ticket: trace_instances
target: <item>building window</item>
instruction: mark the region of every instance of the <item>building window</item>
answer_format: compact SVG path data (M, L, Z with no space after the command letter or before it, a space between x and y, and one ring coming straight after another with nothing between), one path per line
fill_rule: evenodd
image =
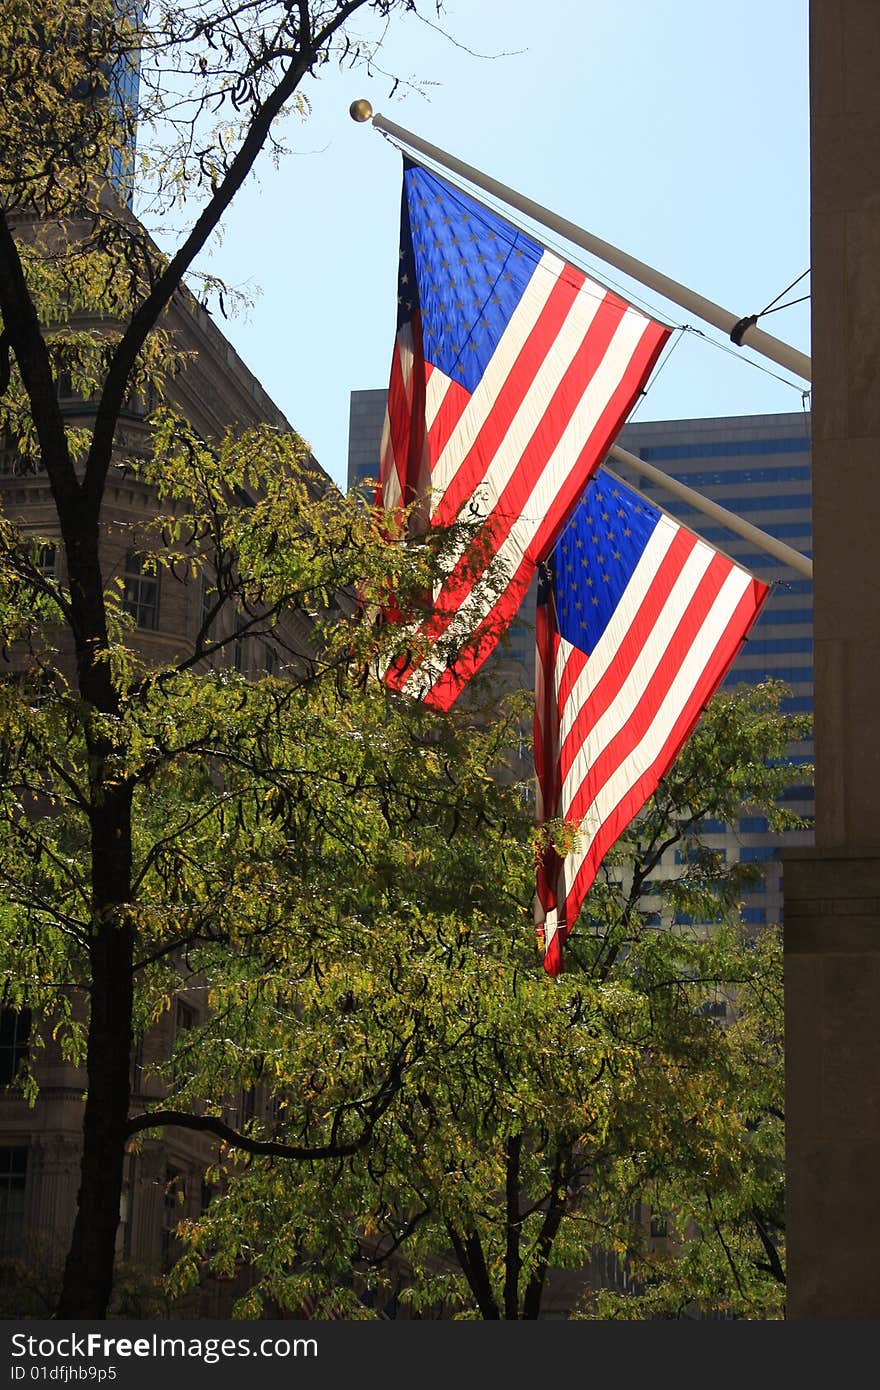
M784 697L780 707L782 712L786 713L809 712L813 711L814 700L812 695L807 696Z
M178 998L175 1002L175 1034L194 1028L197 1022L197 1012L191 1005Z
M117 1233L117 1256L129 1261L132 1256L135 1196L138 1188L138 1155L130 1152L127 1156L126 1166L127 1172L120 1200L120 1223Z
M688 444L683 442L642 447L639 452L643 459L655 462L695 459L699 460L792 453L807 453L810 441L803 437L773 439L706 441ZM735 480L749 483L795 481L809 481L811 476L810 463L799 465L778 465L774 467L753 466L738 472L727 468L714 471L670 473L693 487L708 486L714 483Z
M813 611L812 607L801 609L781 609L775 606L767 606L762 611L757 622L765 627L777 625L804 624L811 624L813 620ZM747 650L751 650L750 646Z
M132 1050L131 1067L131 1088L133 1093L139 1094L143 1091L144 1079L143 1050L143 1037L137 1037L134 1042Z
M700 1006L700 1013L704 1016L715 1019L724 1020L727 1018L727 1005L726 1001L717 999L706 1001Z
M725 685L729 687L741 684L760 684L767 680L771 675L792 684L798 682L813 682L813 667L798 667L788 666L780 663L775 665L772 672L765 670L739 670L735 668L725 680Z
M167 1266L174 1262L176 1250L176 1230L183 1213L183 1205L185 1197L185 1175L177 1169L166 1167L162 1215L162 1238L161 1243L163 1263Z
M174 1033L175 1039L180 1039L181 1035L196 1027L198 1020L197 1012L191 1005L178 998L175 1002L174 1025ZM186 1078L185 1055L180 1053L178 1044L175 1049L172 1061L172 1081L175 1086L184 1082Z
M695 864L705 861L707 865L712 861L707 857L711 855L715 862L726 862L727 858L726 848L705 848L694 846L684 850L676 849L674 855L674 861L676 865Z
M142 557L131 550L126 556L124 578L123 609L134 618L137 627L149 630L157 630L159 625L159 579L157 575L144 573Z
M777 582L778 593L783 597L794 594L812 594L813 582L810 578L800 580L782 580Z
M812 785L806 784L798 784L790 787L784 790L776 800L780 802L805 801L812 801L814 796L814 789Z
M26 1147L0 1147L0 1256L8 1257L17 1255L21 1250L24 1222L25 1190L28 1151Z
M42 576L55 580L58 572L58 554L56 545L52 543L43 543L40 547L37 555L36 566Z
M719 499L727 509L735 512L752 511L771 512L789 510L802 510L808 513L811 505L809 495L802 492L790 494L778 494L730 497L726 495ZM698 513L686 502L672 500L663 504L665 510L677 516L688 517L698 519ZM805 530L810 521L805 516ZM693 483L687 478L688 483L693 487Z
M216 615L213 611L218 601L218 590L203 576L201 592L200 629L204 631L207 636L212 617Z
M31 1026L31 1012L26 1009L21 1010L3 1009L0 1013L0 1086L8 1086L12 1084L21 1063L26 1060L29 1054L29 1042Z
M764 908L744 907L741 912L741 918L744 924L751 925L766 925L766 911Z
M812 653L813 647L812 639L808 637L799 637L797 638L747 639L748 646L745 650L748 655L788 654L793 653Z

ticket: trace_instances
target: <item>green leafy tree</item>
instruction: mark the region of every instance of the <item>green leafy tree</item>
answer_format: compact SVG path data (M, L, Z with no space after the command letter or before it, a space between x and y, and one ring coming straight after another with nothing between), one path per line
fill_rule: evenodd
M583 1294L580 1316L781 1315L784 1281L780 953L775 934L749 936L737 922L742 893L757 872L753 866L726 864L702 843L700 825L707 817L735 823L744 805L760 808L775 829L794 828L801 822L776 802L790 778L785 747L804 736L804 720L780 714L781 688L770 684L716 700L646 812L608 861L568 947L567 972L553 984L536 971L524 910L532 882L521 844L457 838L430 838L422 850L431 875L423 893L381 915L382 956L364 941L354 956L330 946L321 968L337 980L334 997L299 983L286 1020L277 1019L277 1054L304 1048L296 1069L333 1051L336 1082L353 1097L363 1083L356 1059L367 1053L375 1067L406 1031L416 1002L426 1045L376 1126L371 1144L326 1168L311 1164L293 1174L281 1163L249 1161L225 1167L225 1196L186 1232L186 1251L171 1276L178 1291L199 1277L206 1264L227 1271L240 1259L261 1275L241 1309L255 1314L264 1300L295 1308L306 1294L329 1296L351 1316L363 1316L362 1294L380 1302L395 1290L421 1315L525 1319L538 1318L563 1270L582 1271L598 1249L611 1253L629 1270L629 1294ZM676 844L696 851L674 878L654 883L669 903L659 927L645 914L644 896L665 852ZM479 855L488 890L496 873L506 896L483 899L479 931L463 891L479 880L467 848ZM431 892L448 877L453 885L447 927L435 919ZM673 926L672 916L687 911L711 928ZM420 939L395 935L405 919L421 922ZM733 1022L722 1023L713 1004L729 1000ZM387 951L394 955L394 989L386 985ZM344 1048L331 1048L327 1025L346 1039Z
M321 843L322 795L342 770L331 757L323 783L302 753L323 722L323 706L373 654L373 630L333 614L334 596L358 584L365 602L394 582L402 599L427 585L433 559L427 551L393 554L358 507L321 491L301 441L266 430L202 442L171 407L188 352L174 334L168 308L190 306L183 282L223 295L221 286L199 274L197 259L263 149L280 153L282 116L306 110L300 84L328 62L369 60L376 45L361 37L359 20L379 34L394 12L415 11L415 0L260 0L151 7L142 26L133 7L106 0L12 0L0 20L0 402L4 454L17 471L43 473L50 493L45 530L64 549L65 586L45 574L41 539L10 503L0 518L0 620L11 669L0 693L0 739L5 1002L47 1018L67 1056L84 1061L88 1079L78 1211L58 1308L62 1316L102 1316L108 1306L129 1114L132 1031L164 965L168 989L190 940L227 938L230 948L268 928L245 909L264 880L262 811L285 807L294 860L315 855ZM152 667L136 659L123 590L107 574L107 480L127 476L157 490L166 525L148 538L132 530L143 570L183 584L205 580L216 594L193 645ZM366 1139L396 1076L393 1066L360 1107L347 1110L304 1147L334 1153ZM281 652L289 679L245 683L215 668L239 639L268 636ZM113 191L124 193L135 184L156 226L173 213L164 254ZM119 423L137 397L150 403L152 438L130 439ZM141 87L136 159L125 82L139 62ZM60 409L62 384L90 405L74 420ZM254 840L240 865L218 855L242 842L249 822ZM292 611L311 616L312 633L289 621ZM169 809L162 825L152 813L158 803ZM190 799L174 812L165 795Z

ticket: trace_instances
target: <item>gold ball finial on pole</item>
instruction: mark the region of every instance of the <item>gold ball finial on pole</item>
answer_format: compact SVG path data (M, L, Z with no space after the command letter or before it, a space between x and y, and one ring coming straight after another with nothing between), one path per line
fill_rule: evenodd
M355 121L361 123L368 121L373 116L373 109L369 101L365 99L357 99L351 103L349 110L351 118Z

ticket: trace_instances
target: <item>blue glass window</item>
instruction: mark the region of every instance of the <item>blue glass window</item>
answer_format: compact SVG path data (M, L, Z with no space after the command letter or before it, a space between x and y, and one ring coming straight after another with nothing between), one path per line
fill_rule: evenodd
M809 543L812 529L810 522L805 520L793 522L769 522L761 526L762 530L777 538L803 537L805 543ZM699 526L699 533L706 541L730 545L738 539L736 533L725 527L707 527ZM664 505L660 497L658 492L658 504Z
M738 513L757 510L770 511L800 509L810 511L810 498L802 493L792 494L772 494L768 496L729 497L715 497L717 501L731 511ZM695 518L697 515L688 503L672 499L668 504L664 504L666 510L677 515L691 514Z
M797 637L791 638L749 639L744 650L751 654L811 653L813 649L813 642L811 637Z
M701 856L701 852L696 846L685 851L678 849L675 852L674 860L677 865L697 862ZM727 856L726 849L712 849L712 853L723 862L726 862Z
M808 579L793 581L789 580L779 581L775 581L776 589L780 594L811 594L813 587L813 581Z
M765 609L757 621L766 625L788 625L798 623L811 624L813 619L813 609L810 607L802 609L781 609L773 608L769 610Z
M741 918L744 923L757 925L766 923L766 912L765 908L746 907L741 910Z
M683 459L684 453L678 452L670 461L673 467L663 469L663 473L692 488L717 488L744 484L750 486L763 482L810 482L810 463L793 464L789 467L773 468L707 468L686 473L682 468L674 469L677 460ZM638 454L645 460L652 459L657 463L663 463L664 459L653 459L653 449L641 449ZM645 482L643 491L648 492L660 486L655 482Z
M810 441L805 437L788 438L736 440L696 443L668 444L644 447L639 451L642 458L656 462L681 459L724 458L799 453L807 455L810 448ZM780 481L792 478L810 480L810 466L798 466L743 470L743 481ZM724 480L729 474L708 473L704 475L694 473L687 476L708 481L717 478ZM761 474L773 474L767 478Z
M778 799L780 802L803 801L811 801L814 796L814 789L811 785L805 784L799 784L790 787L780 794Z
M738 684L757 684L767 679L770 673L763 670L748 670L740 671L734 670L729 674L724 683L727 687ZM783 666L774 669L772 674L776 677L791 683L800 682L810 682L813 678L813 667L796 667L788 668Z

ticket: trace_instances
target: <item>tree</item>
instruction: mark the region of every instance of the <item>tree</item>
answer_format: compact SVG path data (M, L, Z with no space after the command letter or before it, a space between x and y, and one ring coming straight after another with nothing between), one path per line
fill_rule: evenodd
M648 808L618 848L568 944L567 972L553 985L536 970L523 911L484 897L479 932L461 899L455 866L441 838L423 846L433 883L454 875L449 929L432 926L430 891L412 895L405 913L421 921L421 941L401 940L392 992L382 989L388 959L365 941L354 965L344 952L324 959L345 1011L309 989L296 992L296 1007L269 1029L273 1055L333 1056L325 1080L355 1096L363 1082L356 1059L368 1053L377 1067L406 1027L416 999L427 1044L382 1116L370 1145L325 1168L288 1169L269 1160L230 1161L225 1198L186 1231L186 1251L171 1276L178 1291L198 1277L206 1262L223 1271L244 1259L260 1276L242 1308L253 1315L265 1299L294 1308L306 1294L330 1294L349 1316L364 1315L359 1293L379 1303L395 1290L421 1314L526 1320L539 1316L560 1268L583 1270L598 1249L613 1254L630 1273L628 1293L594 1292L582 1305L582 1316L781 1315L784 1286L780 947L775 932L752 935L737 922L742 892L756 877L754 865L726 864L700 838L705 818L736 823L743 806L758 807L776 829L796 827L800 820L777 802L792 774L784 755L791 740L805 737L804 719L780 713L781 688L769 685L718 697ZM681 846L685 863L676 875L653 883L667 904L657 926L643 902L666 850ZM517 840L488 872L527 896L531 876ZM382 951L392 952L402 916L385 905ZM672 924L686 912L709 928ZM720 1019L719 1001L730 1002L731 1021ZM463 883L479 879L469 860ZM337 1029L346 1045L330 1046Z
M785 1316L784 1117L782 946L780 930L771 927L746 941L735 980L735 1014L722 1033L720 1105L708 1144L686 1117L692 1132L673 1163L656 1154L644 1191L652 1212L651 1228L662 1232L662 1240L648 1241L646 1229L636 1230L628 1250L629 1286L625 1291L599 1291L586 1305L585 1316L604 1318L671 1318L705 1316L765 1319Z
M168 308L187 299L181 285L263 148L279 149L278 119L299 104L302 79L329 61L368 59L372 50L351 31L358 12L381 25L415 0L251 0L162 7L139 26L134 8L108 0L18 0L3 9L0 78L6 95L0 153L0 425L15 468L45 471L52 506L42 539L7 510L0 521L3 638L13 664L2 691L4 946L9 974L5 1000L47 1015L69 1055L83 1054L88 1076L79 1206L58 1311L63 1316L103 1316L109 1300L125 1146L129 1138L129 1067L137 980L170 966L194 941L241 940L240 919L228 915L243 898L243 867L213 866L230 897L211 914L206 878L187 879L187 836L247 823L258 804L284 806L293 826L312 790L290 731L314 731L321 703L367 653L374 635L364 627L343 634L331 611L335 595L358 584L366 602L388 578L389 548L357 507L319 489L301 441L267 432L201 441L170 406L187 357L169 327ZM120 470L156 489L168 510L163 531L131 535L143 573L161 570L180 583L206 578L216 595L189 650L154 667L138 659L127 640L126 594L105 575L107 480ZM243 683L209 666L238 639L259 634L281 648L294 680ZM393 1065L360 1104L343 1112L306 1150L342 1152L371 1133L398 1074ZM193 220L166 256L108 186L105 171L115 168L117 193L140 179L145 203L158 216L182 204ZM428 550L396 556L393 579L404 598L430 574ZM150 403L151 448L125 438L119 422L138 397ZM63 587L44 574L42 542L61 540L67 581ZM169 827L151 816L169 787L192 802ZM136 162L126 81L139 61L141 86ZM64 379L91 408L74 423L58 406ZM310 643L284 626L293 610L314 615ZM290 852L302 855L322 816L320 791L302 839Z

